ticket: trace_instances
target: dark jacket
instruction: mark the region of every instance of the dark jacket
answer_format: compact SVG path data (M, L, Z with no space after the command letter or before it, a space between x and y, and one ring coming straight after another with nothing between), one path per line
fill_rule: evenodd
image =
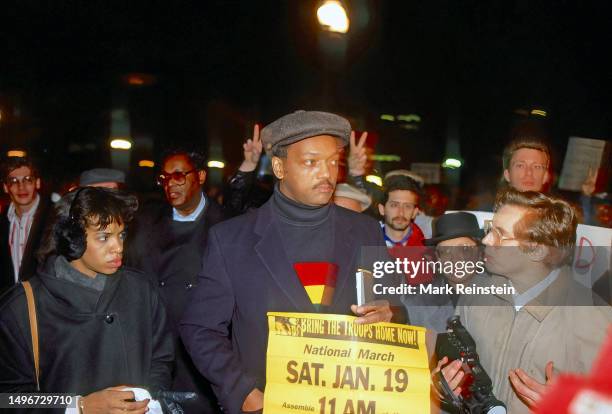
M20 267L19 276L19 280L27 280L35 274L37 269L38 263L36 259L36 253L42 241L43 235L48 218L48 216L51 212L50 205L45 196L41 194L38 208L35 214ZM9 243L9 239L10 223L7 216L8 208L0 216L0 294L15 284L14 274L14 270Z
M40 384L42 392L63 392L84 395L112 386L125 384L143 386L152 391L169 388L174 355L172 340L168 334L165 308L161 306L158 292L143 273L123 268L109 277L102 293L55 276L54 260L50 259L44 269L31 279L37 310L40 358ZM31 392L36 390L36 383L26 299L22 285L15 285L0 300L0 392Z
M251 209L257 208L264 204L269 199L273 193L273 183L269 182L265 182L257 178L257 171L245 172L238 170L228 181L224 191L224 206L232 216L242 214Z
M180 341L178 333L178 324L188 302L193 289L197 284L197 276L200 270L203 253L206 245L209 228L224 219L225 215L221 207L207 198L204 210L189 232L179 230L180 226L191 225L187 223L173 223L171 206L165 203L146 206L138 215L133 226L130 227L127 243L127 263L151 275L155 284L157 284L168 311L170 330L174 333L176 352L176 367L173 377L173 389L179 391L197 391L200 395L199 401L185 404L186 413L194 412L203 413L216 412L216 404L210 387L197 371Z
M259 209L219 224L211 229L199 281L181 323L182 338L197 367L210 381L220 402L228 414L239 413L245 397L255 387L263 390L265 386L265 371L268 330L266 312L271 311L300 312L316 312L287 257L277 225L277 215L270 200ZM351 314L350 306L356 302L355 273L361 246L384 246L378 223L369 217L332 205L331 209L331 225L334 232L334 260L339 269L333 302L327 312L337 314Z

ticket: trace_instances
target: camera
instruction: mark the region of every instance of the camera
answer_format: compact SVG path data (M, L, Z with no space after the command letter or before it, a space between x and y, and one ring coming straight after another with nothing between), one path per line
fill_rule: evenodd
M480 363L475 341L461 322L459 316L455 316L447 320L447 332L438 334L436 344L436 354L439 360L446 356L451 361L458 359L462 360L465 374L461 387L462 391L458 397L454 395L440 371L437 373L434 379L435 386L444 397L442 407L447 411L462 414L506 414L506 406L492 394L492 381Z

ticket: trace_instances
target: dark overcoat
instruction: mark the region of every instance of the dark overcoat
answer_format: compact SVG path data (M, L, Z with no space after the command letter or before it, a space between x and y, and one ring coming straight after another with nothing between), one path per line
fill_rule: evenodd
M149 204L139 213L133 225L128 229L127 250L127 263L143 271L152 277L159 290L168 311L170 328L175 339L176 357L176 365L173 377L173 389L179 391L197 391L201 397L196 401L186 403L184 407L187 413L213 413L218 411L214 396L209 385L201 376L193 365L179 338L178 325L193 289L197 284L197 276L201 268L202 258L207 241L209 228L226 218L224 210L217 204L207 198L205 208L192 231L179 233L173 230L172 208L166 203Z
M224 222L211 229L198 285L181 322L181 336L198 369L210 380L219 401L228 414L240 413L243 400L256 387L264 391L268 325L266 313L270 311L297 312L316 312L304 288L297 277L285 251L277 225L276 213L271 200L258 209ZM356 302L355 272L358 266L358 258L361 246L385 246L379 226L373 218L331 205L331 224L334 235L334 261L339 268L333 303L326 312L337 314L352 314L350 306Z
M40 357L40 386L42 392L63 392L84 395L109 387L125 384L142 386L152 391L169 388L174 354L172 339L168 332L166 313L156 288L143 273L123 268L109 277L102 293L55 276L54 267L49 259L46 268L30 279L34 293L37 313ZM37 390L25 293L22 285L15 285L0 300L0 392L31 392Z

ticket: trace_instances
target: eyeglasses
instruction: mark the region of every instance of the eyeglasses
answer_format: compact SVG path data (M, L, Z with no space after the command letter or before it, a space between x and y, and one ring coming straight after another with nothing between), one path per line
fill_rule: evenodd
M183 185L186 181L186 176L191 173L196 172L196 168L185 172L177 171L170 173L163 172L158 175L156 179L157 185L162 186L166 185L170 180L174 180L178 185Z
M10 176L6 178L5 183L9 186L14 186L20 184L24 184L31 185L35 184L36 180L36 178L37 177L28 175L28 176L19 177L15 176Z
M491 237L495 245L502 245L506 241L518 240L517 238L511 237L503 236L497 228L493 227L492 221L486 221L484 227L484 238Z

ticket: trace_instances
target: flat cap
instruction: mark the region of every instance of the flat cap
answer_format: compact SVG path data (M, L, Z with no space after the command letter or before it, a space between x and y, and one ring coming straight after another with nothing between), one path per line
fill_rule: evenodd
M338 197L343 197L354 200L360 203L362 211L366 210L371 204L372 201L370 196L357 188L349 184L345 183L337 184L334 195Z
M269 155L273 148L278 145L289 145L304 139L321 135L330 135L342 139L344 146L348 144L351 131L350 123L343 117L331 113L316 111L309 111L299 110L280 118L264 127L261 132L261 139L265 150Z
M85 186L92 185L100 183L108 182L125 183L125 173L119 170L104 168L94 168L96 169L87 170L83 172L80 176L79 181L79 186Z

